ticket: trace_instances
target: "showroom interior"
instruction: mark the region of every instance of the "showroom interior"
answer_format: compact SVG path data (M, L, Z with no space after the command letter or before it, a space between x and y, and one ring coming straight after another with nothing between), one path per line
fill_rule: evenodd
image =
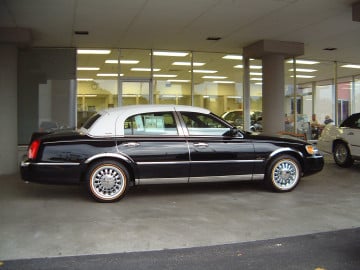
M3 191L0 197L0 269L73 269L217 269L216 258L223 257L225 262L219 269L239 269L239 265L276 269L359 269L360 192L359 177L359 162L346 169L337 167L330 155L324 155L325 167L320 173L304 178L295 191L281 194L269 192L256 183L244 182L194 184L190 186L180 185L136 186L120 203L104 204L92 202L82 186L40 185L21 181L19 164L27 150L32 132L79 128L92 114L104 109L135 104L174 104L204 107L219 115L229 112L241 113L241 121L233 124L245 130L261 126L254 133L283 133L316 143L327 116L331 117L338 126L347 116L360 111L360 0L81 0L0 0L0 181ZM295 244L308 250L300 254L291 249ZM163 251L166 257L157 258ZM156 268L156 262L164 265ZM231 265L234 260L240 264Z
M243 114L241 127L248 131L253 121L261 115L264 131L306 133L307 138L314 139L309 126L314 117L321 124L328 114L338 124L351 113L359 111L360 102L358 34L359 3L352 1L327 1L324 8L320 2L311 4L311 14L307 6L307 1L272 1L265 5L260 1L206 1L194 7L185 3L163 4L157 1L141 1L121 3L110 1L102 5L94 1L85 4L80 1L69 1L52 5L39 0L33 6L24 1L3 1L1 3L1 27L2 121L8 127L2 131L1 146L12 154L0 157L2 162L1 175L17 171L18 161L33 131L79 127L93 112L112 107L133 104L181 104L205 107L220 115L227 111L238 110ZM161 10L165 19L172 19L168 26L156 19L156 13ZM174 9L190 10L186 16L176 16ZM55 17L38 16L44 9ZM91 16L98 18L97 22L90 20ZM286 128L288 121L295 123ZM255 14L246 14L250 10Z

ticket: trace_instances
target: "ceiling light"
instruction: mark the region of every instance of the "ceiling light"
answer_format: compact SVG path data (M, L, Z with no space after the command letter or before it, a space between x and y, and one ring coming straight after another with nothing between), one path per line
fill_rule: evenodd
M202 76L202 78L207 79L225 79L229 77L224 76Z
M116 73L98 73L97 76L102 77L118 77L118 74Z
M78 49L77 52L77 54L110 54L111 52L111 50L100 50L84 49Z
M95 79L89 78L77 78L77 81L92 81Z
M314 72L318 70L315 69L308 69L300 68L296 68L296 72ZM288 70L293 72L294 70L295 69L290 69Z
M213 81L213 83L224 84L233 84L236 82L232 81Z
M173 62L172 65L187 66L191 66L191 62ZM205 65L205 63L199 62L193 62L193 66L201 66Z
M221 58L225 59L238 60L242 60L243 58L243 56L241 55L226 55Z
M262 81L262 78L250 78L250 80L255 81Z
M85 70L89 71L96 70L100 70L100 68L98 67L77 67L77 70Z
M161 51L155 51L154 50L153 55L158 56L167 56L182 57L186 56L190 53L184 52L177 52Z
M250 75L258 76L262 76L262 73L256 72L250 72Z
M122 64L137 64L141 61L137 60L120 60L121 65ZM120 62L117 60L115 60L109 59L105 61L105 63L110 64L117 64Z
M254 65L250 65L250 69L262 69L262 66ZM235 65L234 68L243 68L243 65Z
M360 65L351 64L347 64L345 65L340 66L342 67L349 68L360 69Z
M296 60L296 64L307 64L311 65L321 63L316 61L304 60L296 59L295 62ZM293 59L289 60L285 63L293 63Z
M137 71L150 72L151 70L151 68L131 68L131 71ZM153 71L159 71L162 69L156 68L154 68Z
M171 82L186 83L190 82L190 80L183 80L171 79L167 81Z
M77 97L97 97L97 95L95 94L85 94L81 95L77 95Z
M154 74L153 77L159 77L172 78L176 77L179 75L171 74Z
M257 85L262 85L264 83L260 82L257 82L253 84Z
M213 70L193 70L194 73L216 73L219 71Z
M313 78L316 76L304 75L296 75L296 78ZM289 76L293 78L294 76L293 75Z

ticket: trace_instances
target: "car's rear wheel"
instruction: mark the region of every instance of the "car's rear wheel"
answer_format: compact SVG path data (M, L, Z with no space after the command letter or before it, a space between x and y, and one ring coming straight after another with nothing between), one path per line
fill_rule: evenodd
M271 161L270 165L268 166L267 171L265 178L265 183L267 187L275 191L280 192L285 192L290 191L296 187L300 180L301 168L297 159L291 156L287 155L283 155L278 157Z
M354 161L351 156L348 146L345 143L341 142L337 142L334 147L333 156L335 163L341 167L348 167L352 166Z
M126 193L128 189L129 181L129 174L126 168L121 164L115 161L108 160L106 161L100 161L95 163L91 165L86 175L88 188L90 195L96 200L100 202L112 202L120 200Z

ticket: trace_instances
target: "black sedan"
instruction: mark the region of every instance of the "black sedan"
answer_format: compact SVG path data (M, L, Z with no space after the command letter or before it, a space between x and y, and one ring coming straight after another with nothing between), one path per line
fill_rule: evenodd
M219 181L262 180L270 189L280 192L290 191L296 187L301 177L323 170L324 158L313 145L303 141L292 139L254 135L240 131L206 109L188 106L174 105L135 105L101 111L93 116L79 130L55 132L33 136L28 151L28 157L21 164L21 172L23 180L31 182L64 184L65 183L85 183L94 199L101 202L113 202L122 198L130 186L145 184L184 183Z

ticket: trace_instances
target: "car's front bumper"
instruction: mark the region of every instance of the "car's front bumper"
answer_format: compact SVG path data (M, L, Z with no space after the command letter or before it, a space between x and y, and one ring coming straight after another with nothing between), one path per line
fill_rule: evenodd
M305 158L305 163L303 169L304 176L305 175L309 175L318 172L322 170L324 166L324 157L321 155L314 155Z

